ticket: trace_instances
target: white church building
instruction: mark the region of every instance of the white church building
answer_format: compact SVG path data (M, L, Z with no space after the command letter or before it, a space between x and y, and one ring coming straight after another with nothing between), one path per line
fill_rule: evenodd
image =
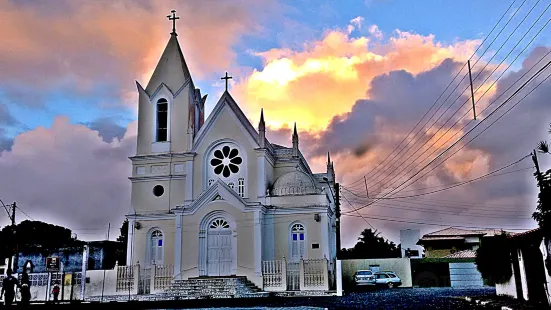
M314 173L300 151L298 134L295 127L288 147L271 143L267 138L263 111L256 129L250 122L226 89L205 121L206 96L195 86L178 41L174 29L165 49L146 87L137 82L139 98L137 154L132 157L131 194L132 213L127 215L129 221L127 266L138 265L145 270L164 265L173 281L207 277L245 277L263 290L290 290L307 289L309 279L297 278L313 272L322 273L317 278L324 282L325 289L333 283L336 252L335 209L333 191L335 176L333 165L328 155L326 171ZM322 268L307 268L306 263L323 262Z

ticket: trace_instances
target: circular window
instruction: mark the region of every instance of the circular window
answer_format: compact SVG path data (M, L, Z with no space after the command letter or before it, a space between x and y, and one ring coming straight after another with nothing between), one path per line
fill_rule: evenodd
M210 160L210 164L214 167L214 173L218 175L222 174L226 179L233 173L238 173L240 164L242 164L243 160L239 155L239 151L235 148L230 148L229 146L225 146L221 149L219 149L214 152L214 158Z
M160 185L156 185L153 189L153 194L158 197L162 196L164 193L164 187Z

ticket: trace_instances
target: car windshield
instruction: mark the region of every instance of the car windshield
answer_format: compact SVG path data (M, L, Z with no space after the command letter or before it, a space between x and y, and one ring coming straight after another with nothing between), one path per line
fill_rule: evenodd
M372 275L372 272L370 271L359 271L358 270L357 275Z

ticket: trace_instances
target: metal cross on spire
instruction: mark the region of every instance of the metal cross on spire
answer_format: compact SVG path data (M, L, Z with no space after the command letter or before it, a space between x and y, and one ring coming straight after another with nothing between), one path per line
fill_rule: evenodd
M176 35L177 35L175 27L177 18L178 19L180 19L180 17L177 17L175 14L175 12L177 11L173 10L171 11L172 15L168 15L167 18L172 21L173 25L173 28L171 34Z
M225 75L225 77L220 78L224 80L225 80L225 88L227 92L228 89L228 80L233 78L234 77L228 76L228 72L226 72Z

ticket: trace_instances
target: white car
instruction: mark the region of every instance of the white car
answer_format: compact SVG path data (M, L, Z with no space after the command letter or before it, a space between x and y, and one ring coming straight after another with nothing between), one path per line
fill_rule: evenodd
M374 277L374 273L370 270L359 270L355 272L354 278L356 286L375 286L376 282Z
M393 288L402 285L401 279L393 272L379 272L374 274L375 281L377 286L384 286L389 288Z

